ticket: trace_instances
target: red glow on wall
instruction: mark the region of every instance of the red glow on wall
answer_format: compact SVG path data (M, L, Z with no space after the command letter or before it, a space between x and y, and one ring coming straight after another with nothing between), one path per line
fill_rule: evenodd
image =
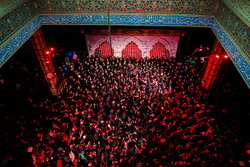
M150 52L150 58L168 58L170 56L169 52L165 47L164 45L159 42L158 41L155 45L154 43L152 50Z
M214 55L211 55L209 58L208 64L202 80L202 86L206 89L210 89L212 86L217 75L219 69L222 62L222 60L218 54Z
M101 43L97 49L95 51L95 55L101 56L104 57L110 57L114 55L114 51L111 47L109 42L105 41L106 42Z
M52 52L49 51L44 52L48 55Z
M250 149L246 150L246 153L249 154L250 154Z
M139 59L142 58L142 52L139 48L138 45L137 45L133 42L131 42L127 44L125 48L125 49L122 50L122 57L125 58L135 58Z

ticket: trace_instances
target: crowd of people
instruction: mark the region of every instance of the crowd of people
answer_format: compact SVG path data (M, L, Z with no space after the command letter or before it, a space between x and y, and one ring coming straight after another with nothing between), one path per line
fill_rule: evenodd
M27 152L31 152L33 166L55 166L59 167L98 166L163 166L200 166L235 166L239 163L235 158L233 147L237 147L237 123L233 122L235 129L229 129L218 121L218 111L214 105L209 104L200 84L200 69L186 61L179 61L174 58L164 59L146 59L117 58L113 57L105 58L94 56L89 56L81 60L72 61L61 69L62 75L68 82L63 94L53 99L47 99L34 106L38 109L51 114L47 115L41 115L39 120L23 121L18 122L20 129L16 138L27 146Z

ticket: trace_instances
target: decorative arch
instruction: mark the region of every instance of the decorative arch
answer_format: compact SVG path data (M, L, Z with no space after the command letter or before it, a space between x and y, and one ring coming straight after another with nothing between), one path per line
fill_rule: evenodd
M150 58L168 58L170 57L170 53L169 52L163 44L159 42L158 42L154 44L152 49L150 51Z
M98 56L105 57L110 57L114 55L114 49L112 48L111 47L109 42L105 41L106 42L101 43L98 48L95 49L95 53L94 54Z
M91 47L91 50L94 52L100 45L101 44L110 40L108 36L104 35L106 36L104 36L96 41Z
M176 56L172 54L172 48L170 43L164 39L160 38L161 37L157 37L155 38L150 42L149 47L149 51L151 51L152 50L154 45L157 43L161 43L166 49L167 51L168 49L169 55L170 57L174 57Z
M122 57L125 58L134 58L138 59L142 58L142 50L140 50L137 44L132 41L129 43L128 43L122 51Z
M125 39L121 44L121 50L125 49L126 45L131 42L131 41L135 43L141 51L143 51L144 45L142 41L135 37L129 37Z

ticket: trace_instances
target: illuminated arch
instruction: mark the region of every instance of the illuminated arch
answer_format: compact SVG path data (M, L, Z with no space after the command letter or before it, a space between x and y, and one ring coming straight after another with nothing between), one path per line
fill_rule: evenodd
M110 57L114 55L114 49L112 48L111 47L109 42L105 41L106 42L101 43L97 49L96 47L94 54L98 56L105 57Z
M152 50L154 45L159 42L160 43L164 46L165 46L165 47L169 52L169 56L171 57L175 57L175 55L173 55L172 51L172 47L170 43L171 42L169 42L162 38L158 37L154 38L151 42L149 46L149 51L151 51Z
M159 42L155 43L150 51L150 58L168 58L170 57L170 53L169 52L164 45Z
M121 45L121 50L125 49L126 45L130 43L131 41L135 43L142 52L144 47L145 47L142 41L135 37L130 37L126 38L123 42L122 40L120 47Z
M93 44L91 50L92 48L93 53L100 45L101 44L105 42L110 41L110 40L108 36L104 36L98 40ZM113 47L112 46L112 48L113 48Z
M137 44L132 41L129 43L128 43L122 51L122 57L125 58L134 58L138 59L142 58L142 50L140 50Z

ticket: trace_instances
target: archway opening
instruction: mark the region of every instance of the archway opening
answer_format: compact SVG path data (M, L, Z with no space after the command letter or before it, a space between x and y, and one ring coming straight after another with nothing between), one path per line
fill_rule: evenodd
M122 50L122 57L125 58L134 58L138 59L142 58L142 52L139 48L138 45L133 42L131 42L127 44L125 48L125 49Z
M158 42L155 44L154 43L152 50L150 52L150 58L168 58L170 57L170 53L169 52L162 43Z
M105 41L106 42L101 43L97 49L95 50L95 54L96 56L107 57L112 57L114 54L114 49L112 49L109 42Z

